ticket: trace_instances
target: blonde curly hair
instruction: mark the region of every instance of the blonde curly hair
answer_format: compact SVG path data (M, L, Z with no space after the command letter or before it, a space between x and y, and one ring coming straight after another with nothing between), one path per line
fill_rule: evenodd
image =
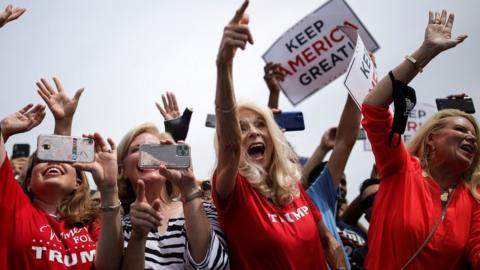
M456 109L446 109L438 112L425 122L417 132L407 146L407 148L410 154L419 158L422 169L423 169L429 173L429 167L428 162L429 158L429 151L426 141L431 134L435 134L440 130L445 127L447 118L454 117L462 117L468 120L474 127L476 134L477 145L480 146L480 138L479 127L475 119L472 115ZM480 195L477 191L477 189L480 184L480 171L479 164L480 156L478 152L471 165L462 175L463 180L469 188L474 198L480 201Z

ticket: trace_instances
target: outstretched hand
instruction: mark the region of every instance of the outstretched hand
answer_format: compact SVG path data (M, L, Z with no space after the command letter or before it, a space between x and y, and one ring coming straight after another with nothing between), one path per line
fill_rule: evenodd
M3 137L5 142L11 136L15 134L26 132L32 129L40 124L43 120L45 116L45 106L38 104L34 106L33 104L29 104L17 112L16 112L8 116L0 121L0 125Z
M226 27L225 26L217 58L217 64L228 64L232 62L236 51L238 48L245 49L247 42L253 45L253 38L248 27L249 19L248 15L245 13L247 6L248 8L249 1L245 0L241 7L237 10L234 16Z
M54 77L53 80L56 86L57 90L55 91L51 85L43 78L38 82L36 84L39 89L37 91L38 93L45 102L51 111L54 116L55 120L73 119L74 114L78 105L79 100L85 88L81 88L77 90L73 98L69 98L66 94L63 87L60 82L59 79Z
M456 38L452 38L452 30L454 19L454 13L449 14L447 19L447 11L443 9L441 13L437 12L433 13L431 10L429 13L429 19L427 27L425 32L424 45L435 52L438 53L456 46L467 38L467 35L460 35Z
M166 94L162 94L162 99L163 105L164 107L162 108L161 104L158 102L155 103L162 116L163 116L165 121L169 121L170 120L175 119L181 116L177 103L175 94L172 92L167 91Z
M0 28L2 27L9 22L18 19L24 12L25 14L26 9L17 7L13 8L13 6L12 5L8 5L3 12L0 12Z
M117 151L116 146L114 142L111 138L108 138L108 144L99 133L95 133L88 135L84 135L84 137L94 140L95 144L95 158L94 162L88 163L74 163L73 166L78 169L91 172L96 185L98 190L102 193L104 191L111 191L116 189L117 185L117 174L118 170L117 159Z

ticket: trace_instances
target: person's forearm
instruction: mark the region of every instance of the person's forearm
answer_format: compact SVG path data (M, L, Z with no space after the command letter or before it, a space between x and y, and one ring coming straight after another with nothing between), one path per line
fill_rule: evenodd
M97 243L95 265L95 269L119 269L122 261L123 241L123 233L121 223L120 206L115 209L109 210L107 211L101 210L100 215L100 226L101 230L99 239ZM105 206L110 207L118 205L119 201L117 188L116 187L108 191L100 191L101 195L101 206Z
M301 182L304 188L308 188L308 178L314 168L323 161L326 155L331 149L327 148L320 143L317 147L312 155L307 161L303 167L302 170Z
M202 262L206 256L209 249L210 242L211 236L211 226L203 207L202 198L196 198L189 202L183 204L183 208L185 220L186 235L190 250L189 251L193 259L198 263Z
M335 141L335 145L328 162L328 167L333 181L334 187L338 187L343 177L344 171L350 155L356 141L361 119L361 114L359 109L351 97L348 95L337 130Z
M363 214L363 209L362 209L360 196L357 196L348 206L346 210L344 212L342 216L340 216L340 219L344 221L344 222L353 226L356 226L359 220Z
M224 199L233 190L235 183L235 174L238 168L240 157L240 150L241 134L239 125L235 98L234 93L232 77L232 63L217 64L217 86L215 103L217 124L216 128L219 146L218 155L218 179L215 188L216 192Z
M128 243L128 247L126 249L125 255L122 261L122 270L143 270L145 267L145 253L146 241L147 237L141 238L143 237L136 237L133 230L131 236L131 237Z
M60 120L55 120L55 123L54 134L59 135L67 136L71 136L71 134L73 119L58 119Z
M410 83L411 80L417 75L419 71L417 67L424 68L438 53L422 45L412 54L410 56L416 60L417 68L415 65L407 60L403 60L399 65L392 70L393 75L396 79L401 81L406 84ZM389 106L392 101L392 83L388 75L383 78L367 96L364 101L364 104L366 104L374 106L385 107Z
M269 108L274 109L278 109L279 103L279 90L272 90L269 85L270 91L268 105Z

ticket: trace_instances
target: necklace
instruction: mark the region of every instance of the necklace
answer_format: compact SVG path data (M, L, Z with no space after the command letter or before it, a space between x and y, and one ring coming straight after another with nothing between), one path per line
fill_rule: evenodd
M48 215L56 219L58 219L59 218L57 214L55 214L49 213Z
M449 198L451 193L456 189L456 183L446 189L441 188L442 190L442 192L440 198L442 203L446 203L447 202Z

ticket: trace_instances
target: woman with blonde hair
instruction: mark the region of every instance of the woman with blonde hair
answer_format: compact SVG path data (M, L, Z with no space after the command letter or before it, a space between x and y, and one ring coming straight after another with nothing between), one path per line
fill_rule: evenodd
M366 260L366 269L439 269L468 269L469 265L474 269L480 269L480 210L477 191L478 181L471 176L478 172L480 136L478 125L473 117L460 111L451 109L439 112L422 125L407 149L397 134L402 118L407 114L400 108L411 109L412 91L407 85L432 59L442 52L456 46L464 40L467 36L452 37L451 31L453 26L454 16L444 10L440 12L430 12L423 43L414 53L410 55L377 84L364 101L362 108L364 118L362 123L371 142L380 181L380 186L374 202L368 237L369 250ZM395 104L395 114L393 122L388 107L393 100Z
M284 136L276 124L270 111L251 104L236 105L232 76L233 59L237 48L245 48L247 42L254 43L248 27L248 18L245 12L248 4L246 0L230 22L225 28L217 58L217 86L215 103L216 107L218 148L217 167L213 177L212 196L219 212L219 220L228 242L232 269L327 269L326 256L331 269L344 269L345 263L341 247L327 230L318 210L303 189L299 181L300 175L296 156L286 141Z
M216 211L212 204L202 200L202 192L197 184L191 168L182 170L167 169L164 165L156 169L143 169L138 166L139 160L139 147L143 144L157 144L172 143L172 137L167 133L160 133L154 124L146 123L130 130L124 137L118 147L119 177L118 181L120 196L125 212L123 220L125 256L122 264L123 269L228 269L228 258L226 244L218 224Z

